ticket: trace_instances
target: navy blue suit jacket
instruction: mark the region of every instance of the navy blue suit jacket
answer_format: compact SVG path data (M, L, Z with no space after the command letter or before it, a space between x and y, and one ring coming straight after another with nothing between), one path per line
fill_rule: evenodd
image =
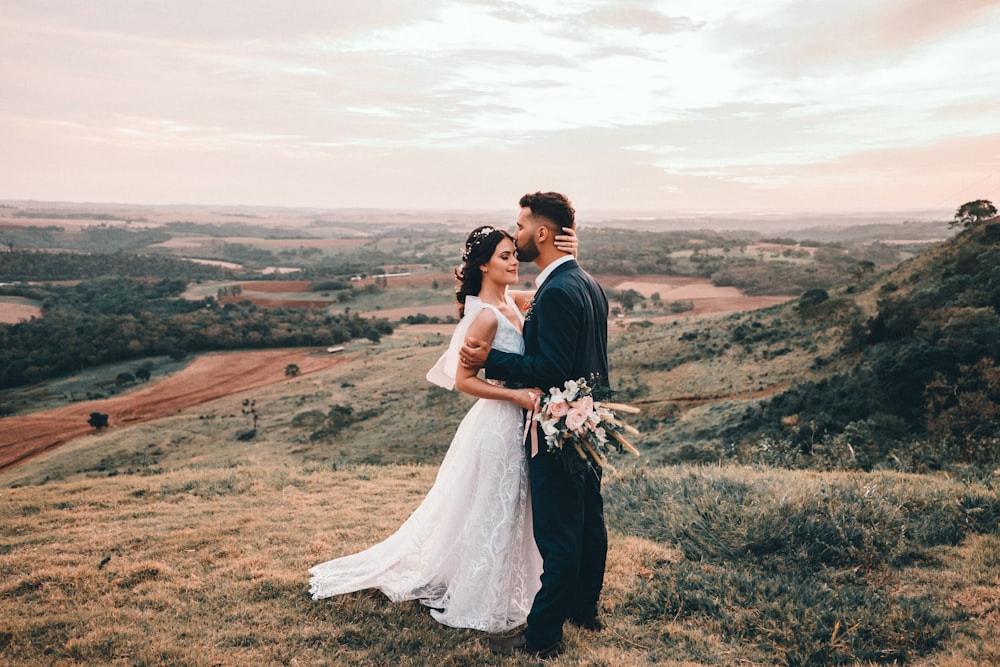
M602 288L574 259L555 268L536 293L523 332L525 344L525 355L490 350L485 366L487 376L547 390L553 386L562 389L564 381L583 378L590 382L593 375L599 376L598 385L609 386L607 353L608 301Z

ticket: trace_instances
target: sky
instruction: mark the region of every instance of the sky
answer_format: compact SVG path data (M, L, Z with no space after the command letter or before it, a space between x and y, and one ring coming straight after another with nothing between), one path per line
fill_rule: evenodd
M0 0L0 199L147 204L216 204L340 208L512 210L523 193L550 189L566 193L580 210L643 214L954 210L967 200L1000 199L1000 0L292 0Z

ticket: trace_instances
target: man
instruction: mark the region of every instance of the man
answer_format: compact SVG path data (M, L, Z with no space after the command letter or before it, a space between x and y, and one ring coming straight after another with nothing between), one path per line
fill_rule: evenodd
M495 351L482 342L469 337L461 351L462 363L470 368L484 367L489 377L541 388L562 387L565 380L583 378L595 385L608 386L607 337L608 300L599 284L569 255L556 248L553 240L563 227L575 228L575 211L564 194L538 192L522 196L514 239L519 260L532 261L542 270L536 281L537 289L524 326L525 355ZM546 451L543 434L538 433L541 446L534 457L528 451L534 538L543 560L542 586L534 599L524 633L511 637L488 637L483 643L498 654L524 653L548 658L560 653L564 620L595 632L604 626L598 616L598 602L603 583L607 550L607 535L604 521L600 471L588 466L565 467L558 454Z

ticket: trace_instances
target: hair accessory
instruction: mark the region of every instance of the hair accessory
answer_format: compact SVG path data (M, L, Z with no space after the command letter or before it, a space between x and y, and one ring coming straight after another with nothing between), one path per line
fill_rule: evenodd
M491 226L484 226L472 232L467 242L461 258L463 263L467 262L471 256L472 250L492 234L500 230Z

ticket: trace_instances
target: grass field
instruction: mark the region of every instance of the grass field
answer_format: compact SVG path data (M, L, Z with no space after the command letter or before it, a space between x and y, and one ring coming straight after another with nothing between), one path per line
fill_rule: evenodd
M493 658L475 642L480 633L441 627L416 603L392 603L370 590L314 603L307 595L308 566L361 549L389 535L421 500L434 478L434 466L244 465L225 468L187 469L4 488L0 505L3 627L0 631L0 659L7 665L125 664L130 665L530 665L534 660ZM948 667L994 664L1000 659L1000 540L996 533L1000 496L985 485L916 476L763 471L740 467L648 469L640 465L609 476L606 487L612 543L602 611L609 627L597 636L567 628L566 652L551 665L747 665L906 664Z
M0 474L0 663L12 665L533 665L537 660L494 658L476 643L480 633L441 627L416 603L393 604L371 590L314 603L307 595L309 566L368 546L394 532L430 488L451 435L472 399L430 386L422 378L447 340L447 327L402 326L378 344L352 340L339 364L289 379L276 367L274 382L235 390L154 420L92 433ZM567 628L566 652L550 665L901 665L961 667L1000 664L1000 475L822 472L715 463L663 465L688 448L697 459L697 428L722 421L755 400L813 372L811 362L840 345L833 329L812 328L788 305L755 312L613 325L609 350L616 387L641 408L640 459L621 459L606 478L605 493L611 544L602 611L609 628L596 636ZM52 386L47 402L71 389Z

